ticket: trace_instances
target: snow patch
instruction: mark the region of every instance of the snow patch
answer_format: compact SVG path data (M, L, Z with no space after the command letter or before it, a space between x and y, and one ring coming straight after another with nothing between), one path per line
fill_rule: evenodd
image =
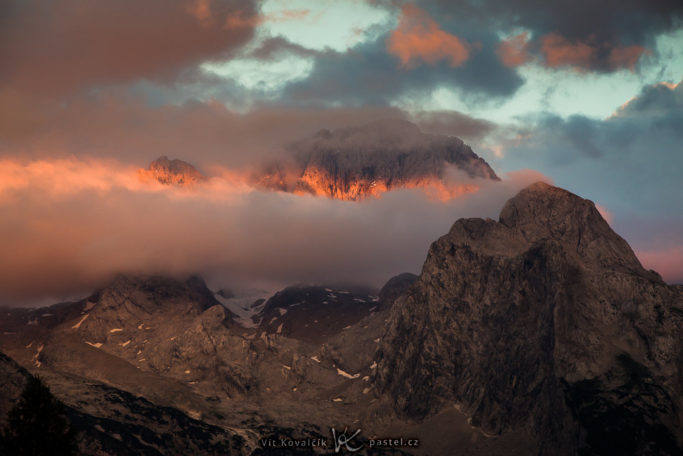
M122 347L125 347L130 344L131 340L129 338L129 340L121 344Z
M109 331L109 333L114 333L121 332L124 330L121 328L114 328Z
M351 379L355 379L360 377L360 375L359 373L352 375L339 368L337 368L337 371L338 375Z
M316 356L312 356L311 359L316 362L319 363L321 362L318 357L317 354Z
M377 365L376 361L372 361L374 362L370 365L370 369L374 369L378 366Z
M227 299L217 294L214 295L217 301L224 307L231 312L236 315L235 321L241 326L245 328L254 328L258 325L251 318L261 312L266 302L264 298L273 294L267 291L260 291L256 294L250 294L243 296L239 296ZM258 305L254 305L259 299L263 299L262 303Z
M79 322L72 326L72 329L76 329L80 328L80 327L85 320L89 317L89 314L85 314L81 319Z
M87 344L96 348L98 348L102 347L103 344L98 342L99 343L94 343L87 341L86 340L86 344Z

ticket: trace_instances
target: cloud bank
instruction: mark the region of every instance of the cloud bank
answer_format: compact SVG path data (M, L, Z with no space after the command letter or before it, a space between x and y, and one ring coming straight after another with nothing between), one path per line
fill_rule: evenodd
M447 231L456 219L465 216L496 216L505 201L525 185L544 177L534 172L515 173L498 183L479 181L480 191L444 203L418 190L399 190L360 203L256 190L238 175L218 174L204 184L187 189L140 182L134 167L110 160L74 159L18 161L5 158L0 165L0 210L6 215L0 225L0 250L6 260L0 268L0 304L23 305L83 295L120 273L203 274L217 287L254 282L280 286L300 282L349 282L379 286L394 274L407 271L419 272L430 243Z

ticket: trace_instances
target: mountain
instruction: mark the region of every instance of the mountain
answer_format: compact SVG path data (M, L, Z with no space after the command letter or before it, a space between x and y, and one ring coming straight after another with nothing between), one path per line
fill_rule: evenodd
M352 444L364 448L360 454L577 455L683 455L683 286L666 285L656 272L644 270L627 243L610 228L591 202L556 187L537 182L508 201L497 220L460 219L447 234L432 244L420 275L404 274L391 278L379 292L351 287L297 285L272 293L211 291L200 277L122 276L85 299L38 309L0 309L0 365L0 426L29 375L39 375L67 408L67 414L81 436L82 454L316 454L317 448L294 450L262 443L323 438L332 447L332 429L359 431ZM406 447L370 449L370 438L419 438L419 448Z
M47 382L60 400L68 406L74 424L84 436L83 454L99 454L101 450L122 454L258 454L261 438L329 438L330 426L354 422L362 412L359 399L369 397L371 366L385 314L377 312L379 298L364 291L312 286L289 287L266 299L253 296L253 303L245 306L253 312L249 319L236 304L240 297L224 289L214 294L199 277L180 279L151 276L119 276L110 284L79 302L70 302L39 309L4 309L0 321L0 349ZM0 413L12 404L0 395Z
M146 180L153 180L165 185L190 186L208 179L192 165L184 161L177 159L169 160L167 156L162 156L148 164L148 169L140 169L138 172L141 179Z
M442 198L450 198L476 189L475 178L499 180L492 168L457 137L425 134L415 125L407 121L396 119L387 119L360 126L343 128L332 131L322 130L312 137L289 145L289 151L294 158L295 164L280 162L270 163L254 178L261 187L298 193L306 193L346 200L358 200L372 196L378 196L391 189L420 187L425 188Z
M539 182L521 191L504 206L499 220L459 219L447 234L432 245L418 281L393 306L388 327L379 349L376 381L379 392L388 395L398 414L420 421L450 406L462 412L473 425L489 436L527 435L534 453L559 455L592 454L683 454L683 287L666 285L656 272L644 270L626 242L609 228L591 201Z

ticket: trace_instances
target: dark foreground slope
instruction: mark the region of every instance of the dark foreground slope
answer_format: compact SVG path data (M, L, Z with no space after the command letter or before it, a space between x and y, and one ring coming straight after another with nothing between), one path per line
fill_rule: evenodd
M627 243L609 228L592 203L561 189L538 183L523 190L503 207L499 220L463 219L456 222L448 233L432 245L418 282L393 307L388 329L378 354L377 385L379 392L390 396L398 413L420 421L453 404L468 416L472 425L495 437L513 433L528 435L539 454L681 454L683 390L683 288L665 284L655 272L644 270Z

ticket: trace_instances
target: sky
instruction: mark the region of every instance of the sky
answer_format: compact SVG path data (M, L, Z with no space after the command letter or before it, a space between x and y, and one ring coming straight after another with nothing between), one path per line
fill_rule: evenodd
M460 217L496 217L505 201L526 185L543 179L594 201L613 228L631 244L644 266L658 271L668 282L683 283L683 75L683 4L679 1L635 1L440 0L407 2L396 0L120 0L7 0L0 5L0 291L0 305L36 305L84 296L117 273L203 274L212 287L279 286L300 282L381 284L401 271L419 272L430 244ZM416 189L397 190L359 203L255 189L246 177L265 162L286 153L287 145L323 129L337 129L387 118L408 119L427 133L458 136L490 164L503 181L478 185L478 191L444 202ZM140 181L138 170L161 155L187 160L211 178L200 188L171 188Z

